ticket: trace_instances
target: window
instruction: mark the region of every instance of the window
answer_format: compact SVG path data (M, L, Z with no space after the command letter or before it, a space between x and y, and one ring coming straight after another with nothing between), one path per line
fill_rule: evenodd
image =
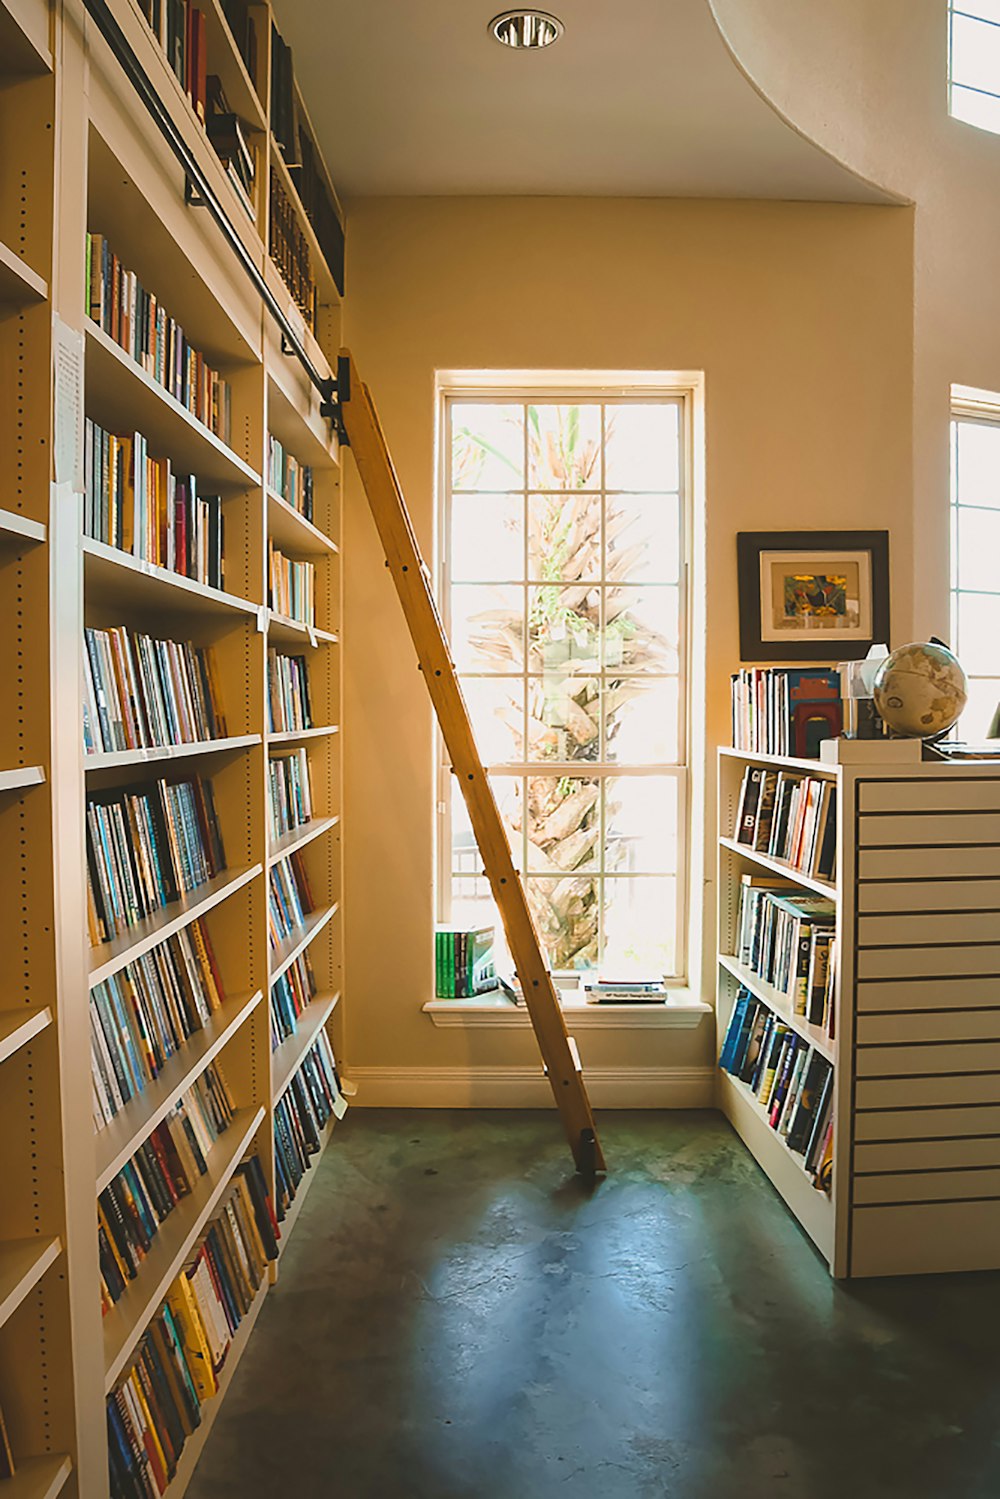
M685 642L685 466L687 405L684 392L642 390L630 395L538 390L445 396L441 596L461 684L549 963L555 973L610 967L682 977L684 967L686 783ZM442 765L438 851L440 920L461 923L495 918L459 788Z
M970 698L958 728L959 737L973 742L985 739L1000 702L1000 572L996 563L1000 555L1000 406L991 417L958 407L952 423L952 645L970 678Z
M985 130L1000 134L1000 0L951 0L949 7L949 111L954 117Z

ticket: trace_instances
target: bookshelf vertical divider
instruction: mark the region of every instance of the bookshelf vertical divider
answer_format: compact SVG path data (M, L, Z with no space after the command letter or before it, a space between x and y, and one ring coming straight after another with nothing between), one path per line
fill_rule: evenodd
M5 1150L5 1192L0 1215L0 1406L18 1471L16 1493L107 1499L110 1475L104 1395L114 1384L108 1348L139 1348L161 1284L178 1274L206 1215L224 1202L245 1135L277 1203L274 1106L323 1030L339 1055L343 1022L340 499L338 447L311 388L210 215L185 200L185 178L80 0L0 0L0 151L18 167L0 181L0 412L8 487L0 497L0 812L5 857L0 865L0 1124ZM227 867L216 880L99 947L88 947L86 810L90 793L196 774L211 779ZM198 920L212 942L226 1004L102 1138L94 1129L91 1071L91 991L98 980ZM110 8L153 86L323 375L341 345L339 296L331 269L319 266L315 330L305 324L268 253L268 185L270 161L270 6L248 6L260 40L253 72L244 66L220 0L196 0L208 15L208 71L223 75L257 156L250 215L135 0L110 0ZM139 1271L102 1330L97 1190L177 1102L165 1088L191 1084L210 1063L222 1069L237 1112L187 1210L167 1217L154 1243L155 1284ZM213 649L227 736L157 751L84 752L84 627L121 627ZM83 416L118 434L144 433L152 456L201 479L199 493L220 495L225 573L221 590L84 536ZM215 436L88 318L85 251L87 233L99 233L232 386L232 428ZM269 868L298 842L316 912L304 932L318 990L297 1031L272 1055L269 993L279 957L269 943ZM315 823L277 841L269 831L268 767L271 757L305 750ZM316 628L277 619L268 604L268 542L316 566ZM268 730L268 651L306 658L313 719L301 734ZM269 434L315 476L311 522L268 486ZM181 1499L221 1396L185 1449L167 1493ZM221 1387L227 1389L277 1267L272 1267L233 1342ZM314 1175L308 1172L284 1215L283 1248Z
M741 983L834 1064L832 1193L815 1188L802 1163L773 1129L749 1087L720 1068L719 1104L837 1278L1000 1268L1000 860L1000 766L994 761L921 763L917 747L909 761L846 745L839 761L804 762L725 749L719 752L719 862L718 1047L721 1051ZM834 1039L825 1039L795 1016L788 1000L734 960L742 875L778 874L834 901L838 972ZM752 766L832 778L837 788L837 858L835 886L809 877L736 841L736 820L744 771Z

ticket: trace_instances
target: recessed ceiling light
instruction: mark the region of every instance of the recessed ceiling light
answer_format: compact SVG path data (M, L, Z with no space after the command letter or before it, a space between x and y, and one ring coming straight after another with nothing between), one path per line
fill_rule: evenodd
M521 50L536 50L544 48L555 42L563 33L563 23L555 17L540 10L518 10L506 11L495 17L489 24L489 30L498 41L508 47Z

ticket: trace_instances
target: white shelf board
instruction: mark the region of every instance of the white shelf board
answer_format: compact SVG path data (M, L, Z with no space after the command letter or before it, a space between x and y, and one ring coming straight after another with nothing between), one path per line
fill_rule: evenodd
M157 382L89 317L86 321L86 380L88 413L101 425L117 431L134 429L146 435L152 451L165 451L178 471L196 472L202 484L228 485L232 489L261 486L261 476Z
M747 1087L725 1071L719 1071L723 1111L829 1265L833 1257L834 1223L833 1204L828 1196L814 1187L800 1156L789 1150L784 1140L769 1125L765 1111Z
M81 541L84 558L85 587L88 597L96 593L118 604L188 613L241 615L261 619L259 606L241 597L218 590L160 566L138 559L116 547L85 537Z
M339 901L309 913L303 925L298 927L269 952L269 984L273 985L278 979L333 918L339 908Z
M31 766L0 770L0 792L18 790L42 784L45 780L45 771L43 766Z
M40 0L4 0L0 7L0 78L12 78L22 75L38 75L53 72L53 59L49 44L49 6Z
M574 1031L582 1029L694 1029L714 1012L709 1004L690 998L681 998L658 1003L590 1004L580 998L564 996L561 1001L562 1012ZM458 999L434 998L421 1007L438 1028L530 1028L531 1022L526 1006L518 1005L505 996L488 995Z
M319 993L310 1003L299 1018L297 1031L281 1043L272 1054L271 1070L272 1080L272 1106L283 1095L336 1006L340 998L339 992Z
M32 270L30 266L7 245L0 240L0 304L17 305L45 300L48 295L48 286L45 280Z
M25 1006L20 1009L10 1010L0 1010L0 1062L5 1060L30 1041L52 1023L53 1017L49 1007L33 1007Z
M4 1499L55 1499L65 1485L72 1471L72 1459L66 1454L32 1456L18 1459L15 1474L12 1478L4 1480L0 1489Z
M285 554L294 557L325 557L339 552L336 543L272 489L268 488L267 494L268 514L268 535Z
M182 1198L162 1224L136 1276L104 1318L105 1392L112 1388L205 1224L209 1219L265 1115L263 1107L240 1109L208 1154L206 1174L198 1180L189 1196Z
M84 771L91 771L181 759L199 755L239 750L262 743L258 733L211 740L197 741L180 745L84 754Z
M229 870L132 926L119 936L90 950L90 988L103 981L168 937L181 930L196 918L203 916L262 872L263 865L257 864Z
M0 508L0 546L19 548L26 543L40 543L46 541L47 529L46 524L31 519L13 511Z
M806 1018L795 1013L788 996L768 983L732 955L719 952L718 963L741 984L747 988L794 1031L811 1045L832 1064L836 1062L836 1043L830 1039L822 1027L809 1022Z
M282 858L304 847L326 832L339 824L340 820L339 814L334 816L315 818L283 835L269 849L266 862L269 868Z
M339 638L337 634L302 622L269 609L266 616L269 641L283 642L299 646L337 643Z
M331 736L339 733L339 725L327 725L289 731L269 732L266 736L267 746L286 744L293 744L305 739Z
M720 846L775 874L788 879L794 883L836 902L838 896L837 887L827 881L815 878L795 868L784 861L754 850L730 837L719 837Z
M62 1247L59 1237L34 1237L20 1240L0 1241L0 1327L5 1323L61 1253Z
M227 1000L200 1031L194 1033L180 1050L166 1062L159 1076L125 1106L108 1125L97 1133L95 1140L96 1168L96 1191L98 1195L127 1162L169 1110L243 1025L263 998L261 990L252 995L239 996Z
M726 746L719 749L720 755L780 769L800 771L832 778L837 776L838 766L818 760L762 754Z

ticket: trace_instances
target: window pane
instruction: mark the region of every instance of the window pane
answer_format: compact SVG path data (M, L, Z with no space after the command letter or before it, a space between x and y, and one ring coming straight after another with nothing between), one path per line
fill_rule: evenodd
M451 575L455 582L512 582L522 579L524 571L523 498L519 495L481 493L454 495L451 510Z
M606 671L676 673L678 669L679 592L676 587L647 588L637 587L608 590L604 636L604 663Z
M676 868L678 782L676 778L643 775L629 778L619 776L605 780L605 868L617 874L644 873L674 873Z
M956 491L959 504L985 507L1000 510L1000 425L988 425L974 422L958 421L957 425L957 473Z
M599 493L533 495L528 498L528 571L531 579L541 581L596 581L600 580L602 536L602 501Z
M624 977L639 972L670 977L676 973L676 882L673 878L610 878L604 881L604 906L605 950L601 965L602 972L609 977Z
M526 783L527 809L527 851L529 872L548 873L595 868L598 861L598 842L600 834L600 785L596 779L573 776L531 776Z
M463 677L461 687L471 717L479 755L484 763L510 763L523 759L524 713L524 678L475 678Z
M679 750L679 685L676 678L651 679L636 675L619 679L607 685L604 696L606 731L605 759L616 763L636 765L677 762Z
M1000 26L955 13L952 18L951 45L951 76L954 83L993 93L1000 92ZM978 8L974 5L969 5L970 11Z
M529 471L529 488L570 490L599 487L601 481L600 464L601 408L595 405L534 405L527 408Z
M451 590L451 643L454 660L459 671L492 672L509 672L523 670L524 652L524 590L520 587L481 586L458 584Z
M1000 706L1000 676L992 679L974 678L969 682L969 700L958 726L958 737L975 743L986 739Z
M589 969L598 963L599 919L599 881L594 875L578 874L557 879L530 877L526 883L527 897L550 968L557 971Z
M959 507L957 511L958 529L958 558L959 584L964 589L990 592L1000 590L1000 510L993 512Z
M451 779L452 873L457 876L483 875L483 862L474 838L461 786L456 778ZM512 777L499 776L489 778L516 868L520 868L523 862L522 855L521 817L522 789L520 780Z
M641 491L679 490L679 406L671 403L639 404L629 403L607 408L606 417L605 485L610 489Z
M958 593L957 598L957 611L958 625L956 645L961 662L967 672L977 675L989 675L1000 671L1000 597Z
M609 583L677 583L680 576L680 543L679 500L676 495L658 494L638 496L616 494L608 497L606 578Z
M536 673L556 673L561 676L592 673L599 668L600 588L585 584L564 587L552 585L530 588L529 593L529 671Z
M533 760L594 761L600 754L600 679L553 671L528 680L528 757Z
M505 405L478 402L474 403L453 403L451 407L452 439L452 488L459 489L507 490L524 486L524 446L523 407L516 404Z

